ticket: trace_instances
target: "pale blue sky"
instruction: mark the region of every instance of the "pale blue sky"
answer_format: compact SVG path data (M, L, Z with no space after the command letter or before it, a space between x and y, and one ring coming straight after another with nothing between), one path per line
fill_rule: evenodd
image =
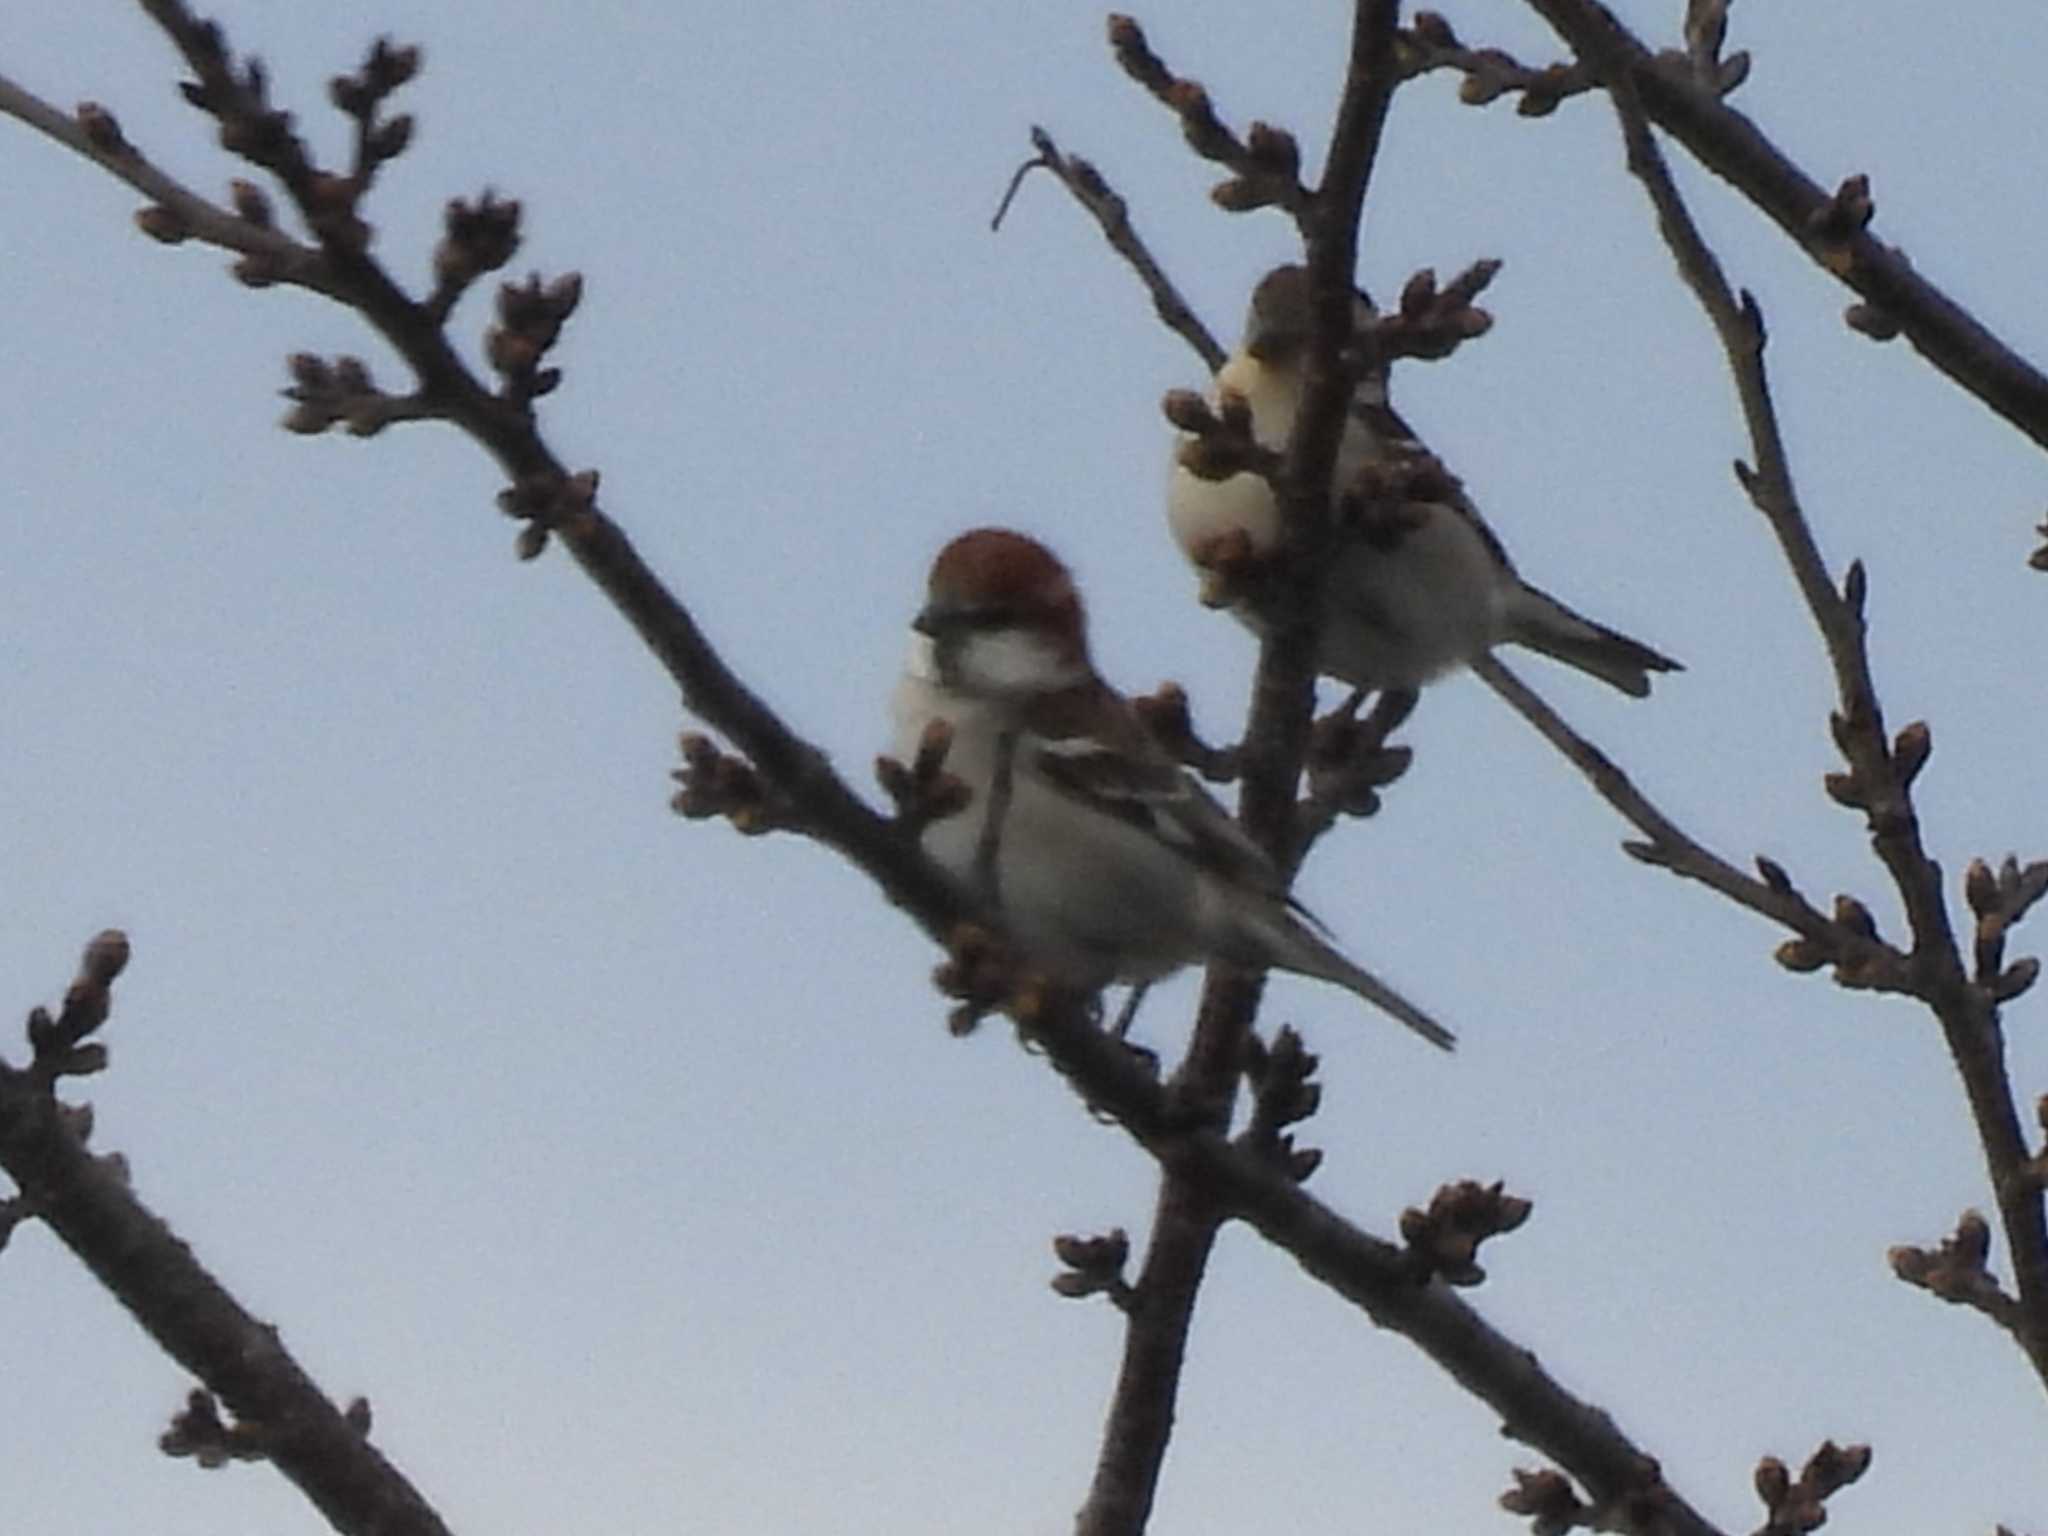
M8 491L0 568L0 1009L54 999L98 927L131 932L107 1075L84 1086L143 1193L334 1394L372 1397L379 1440L460 1531L1022 1536L1065 1528L1086 1484L1120 1335L1111 1311L1052 1297L1051 1233L1147 1224L1152 1167L997 1026L948 1040L928 942L824 851L671 818L672 688L566 560L516 565L489 463L449 430L303 441L275 430L285 353L357 351L398 380L352 319L304 295L241 290L217 254L140 239L127 189L5 123ZM319 5L216 4L329 151L343 142L322 87L380 29L425 46L417 144L377 193L382 253L417 282L444 199L492 184L527 205L527 266L587 276L546 427L742 671L863 782L929 553L964 525L1009 521L1054 541L1091 594L1102 667L1130 688L1181 678L1211 736L1230 735L1252 656L1236 627L1199 607L1164 534L1162 393L1201 370L1054 182L1028 183L999 237L986 221L1035 120L1101 164L1213 328L1231 334L1251 280L1293 248L1282 220L1217 214L1172 122L1112 66L1095 6ZM1754 1459L1869 1439L1875 1466L1835 1507L1845 1528L1896 1533L2048 1524L2048 1412L2018 1353L1985 1324L1893 1281L1884 1248L1935 1239L1988 1192L1937 1033L1915 1010L1781 972L1765 924L1617 853L1622 824L1491 694L1466 678L1438 687L1406 731L1416 770L1316 855L1303 890L1357 953L1461 1030L1464 1050L1443 1060L1327 988L1276 981L1270 999L1324 1054L1321 1195L1380 1232L1450 1177L1502 1177L1537 1204L1476 1302L1656 1452L1676 1486L1732 1530L1755 1526ZM1375 289L1497 255L1496 332L1447 364L1403 370L1396 398L1471 487L1533 581L1688 663L1640 704L1531 658L1519 668L1691 832L1738 861L1769 851L1820 901L1846 887L1899 927L1858 823L1822 797L1828 676L1772 544L1725 469L1745 448L1711 336L1670 270L1603 103L1578 100L1544 123L1459 107L1441 77L1400 95L1374 192L1361 273ZM1913 359L1843 329L1845 294L1676 155L1733 278L1760 296L1796 472L1825 552L1870 564L1872 643L1891 720L1933 723L1920 804L1945 866L2044 848L2041 638L2048 580L2023 566L2044 501L2040 452ZM1429 1364L1236 1231L1218 1254L1154 1528L1164 1533L1512 1530L1493 1502L1526 1453ZM2032 357L2048 357L2036 76L2048 29L2037 8L1745 4L1733 35L1758 61L1739 99L1819 181L1868 170L1884 236ZM188 1382L39 1229L0 1256L0 1472L14 1524L49 1536L313 1531L317 1517L267 1469L203 1475L152 1448ZM238 173L171 88L171 51L132 6L107 1L0 15L0 71L58 102L105 101L140 145L203 188ZM1342 60L1345 9L1203 3L1142 12L1155 43L1238 123L1264 115L1321 141ZM1516 7L1451 9L1472 40L1557 52ZM2036 997L2010 1014L2019 1083L2048 1088ZM1139 1029L1169 1046L1183 1031L1193 980L1157 993ZM1638 2L1625 14L1669 37L1682 7Z

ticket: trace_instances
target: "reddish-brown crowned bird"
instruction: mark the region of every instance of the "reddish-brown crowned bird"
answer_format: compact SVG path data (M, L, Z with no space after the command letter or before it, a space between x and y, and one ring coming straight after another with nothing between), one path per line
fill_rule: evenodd
M1093 991L1116 981L1140 987L1186 965L1214 959L1296 972L1343 986L1442 1048L1452 1046L1450 1032L1335 949L1316 920L1288 896L1276 868L1203 787L1153 742L1125 699L1102 680L1091 661L1081 600L1066 567L1041 543L1013 531L990 528L965 533L944 546L931 570L925 604L916 617L911 658L895 695L896 754L908 762L936 719L952 728L945 769L966 784L972 798L963 812L934 821L923 834L924 849L965 886L983 879L983 829L991 803L1002 804L991 871L1003 922L1030 962L1061 984ZM994 792L1007 757L1008 796Z

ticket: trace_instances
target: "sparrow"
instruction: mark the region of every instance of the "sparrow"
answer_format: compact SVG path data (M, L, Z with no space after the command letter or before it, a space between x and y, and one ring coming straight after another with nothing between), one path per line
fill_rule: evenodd
M1521 579L1506 551L1454 479L1439 470L1422 481L1429 493L1392 505L1348 506L1325 592L1319 669L1359 689L1411 689L1473 661L1503 642L1517 643L1569 664L1632 696L1647 696L1651 673L1681 670L1679 662L1580 615ZM1281 515L1270 483L1249 470L1221 480L1203 479L1185 465L1186 435L1177 442L1167 505L1170 532L1190 561L1223 583L1222 598L1255 633L1268 629L1272 609L1254 581L1232 582L1230 572L1272 550L1279 538ZM1253 293L1242 341L1215 376L1213 398L1234 392L1248 407L1253 438L1263 447L1284 452L1303 397L1313 315L1307 269L1285 264L1266 274ZM1402 457L1427 462L1425 451L1388 403L1383 372L1362 378L1349 402L1331 483L1340 497L1373 461ZM1370 324L1375 312L1361 294L1354 308L1354 328Z
M1090 657L1082 602L1068 570L1047 547L1016 531L984 527L958 536L940 551L931 569L925 604L915 618L910 657L892 701L898 760L911 761L938 720L951 730L943 768L970 791L966 809L931 822L921 834L924 850L956 879L991 901L1028 963L1062 985L1093 992L1115 982L1143 986L1188 964L1217 959L1248 967L1288 970L1343 986L1443 1048L1452 1047L1451 1033L1335 949L1319 922L1289 896L1277 868L1207 791L1152 740L1128 702L1099 676ZM997 816L992 842L986 828L992 808Z

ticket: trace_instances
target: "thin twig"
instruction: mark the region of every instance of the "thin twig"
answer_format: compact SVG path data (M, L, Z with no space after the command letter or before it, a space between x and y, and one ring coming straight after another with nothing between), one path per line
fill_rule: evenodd
M1626 845L1633 856L1705 885L1733 901L1779 923L1837 958L1872 973L1888 968L1893 974L1894 990L1904 990L1905 957L1865 939L1832 920L1801 896L1772 864L1772 879L1753 878L1697 842L1667 817L1604 752L1572 728L1494 654L1488 653L1473 661L1470 669L1580 770L1597 793L1649 839L1646 843Z
M96 117L97 133L88 130L79 115L66 114L0 75L0 114L9 115L87 158L150 199L153 207L167 211L168 218L141 221L145 231L170 244L186 238L235 253L259 263L265 281L295 286L339 299L345 297L318 249L303 244L274 228L260 225L206 199L157 167L123 135L103 108L81 109L81 115Z
M1036 157L1019 166L990 224L998 230L1021 184L1031 170L1043 168L1053 174L1096 221L1109 245L1126 261L1146 288L1158 318L1189 344L1212 373L1222 366L1226 354L1158 263L1131 222L1127 202L1108 183L1091 161L1063 153L1046 130L1035 125L1030 131Z

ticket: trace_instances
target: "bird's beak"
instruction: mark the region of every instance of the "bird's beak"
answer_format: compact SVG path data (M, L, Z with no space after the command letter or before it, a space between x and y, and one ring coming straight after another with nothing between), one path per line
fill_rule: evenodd
M916 633L929 637L935 636L939 627L939 619L932 607L926 606L917 613L911 623L911 627Z

